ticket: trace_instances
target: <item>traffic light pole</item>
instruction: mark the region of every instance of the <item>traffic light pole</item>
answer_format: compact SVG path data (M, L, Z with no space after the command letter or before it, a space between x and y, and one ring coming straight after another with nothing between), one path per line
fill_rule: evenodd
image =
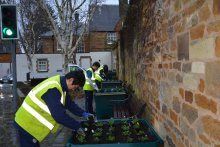
M12 110L16 111L17 109L18 100L17 87L17 78L16 63L16 40L11 40L11 47L12 63L13 79L13 93L14 107L13 105L14 109Z

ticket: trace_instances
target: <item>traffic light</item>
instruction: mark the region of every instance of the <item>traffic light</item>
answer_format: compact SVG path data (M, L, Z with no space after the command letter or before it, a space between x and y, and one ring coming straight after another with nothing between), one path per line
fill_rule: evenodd
M1 39L5 40L16 39L18 38L17 20L17 9L16 5L9 5L5 4L7 5L1 5Z

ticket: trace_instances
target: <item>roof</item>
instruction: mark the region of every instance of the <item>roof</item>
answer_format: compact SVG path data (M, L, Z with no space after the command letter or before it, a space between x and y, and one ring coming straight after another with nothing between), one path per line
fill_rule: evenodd
M92 17L89 28L89 31L114 31L115 26L117 23L119 19L119 5L102 5L97 7L93 15L93 19Z

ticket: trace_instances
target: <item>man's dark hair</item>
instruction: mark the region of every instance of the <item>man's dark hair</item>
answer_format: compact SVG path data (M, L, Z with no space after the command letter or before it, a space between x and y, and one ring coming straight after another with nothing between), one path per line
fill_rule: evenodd
M80 85L78 86L83 87L85 83L85 77L83 71L72 71L68 73L65 75L66 80L67 79L74 78L74 80L72 84L73 85Z
M92 66L95 66L99 68L100 67L100 63L98 62L94 62Z
M108 66L106 65L103 66L104 73L108 73Z

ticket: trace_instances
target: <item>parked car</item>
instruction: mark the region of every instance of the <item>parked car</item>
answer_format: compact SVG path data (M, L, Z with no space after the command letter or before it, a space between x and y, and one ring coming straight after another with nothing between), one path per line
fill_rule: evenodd
M1 78L0 79L0 83L3 84L7 83L8 84L12 84L13 82L13 75L11 74L7 74L9 75L6 75Z
M83 71L84 75L86 72L86 70L78 65L76 64L68 64L68 72L73 71L79 71L77 70Z

